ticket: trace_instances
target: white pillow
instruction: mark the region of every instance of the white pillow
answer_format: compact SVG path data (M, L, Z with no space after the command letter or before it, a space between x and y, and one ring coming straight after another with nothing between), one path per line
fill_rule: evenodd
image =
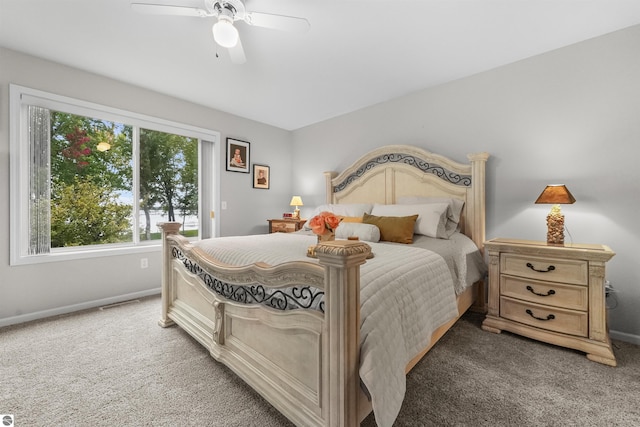
M432 237L447 239L449 236L446 231L446 227L447 217L446 213L449 207L449 203L431 203L427 204L395 204L391 205L375 204L370 215L381 216L408 216L417 214L419 215L414 227L414 233Z
M321 212L326 211L334 213L335 215L351 217L362 217L364 213L370 214L373 206L372 204L325 204L317 207L311 217L315 216Z
M357 236L359 240L371 242L378 242L380 239L380 231L378 227L372 224L342 222L336 229L336 238L341 239L347 239L352 236Z
M410 196L406 197L399 197L397 201L400 204L418 204L441 203L449 203L449 209L447 213L447 218L446 231L449 238L457 229L458 231L462 212L464 205L464 201L456 198L440 197Z

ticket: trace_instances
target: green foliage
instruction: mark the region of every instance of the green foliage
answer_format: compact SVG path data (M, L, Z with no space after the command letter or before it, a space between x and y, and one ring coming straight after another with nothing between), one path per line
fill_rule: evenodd
M131 162L132 148L131 127L119 124L61 112L51 112L51 247L77 246L131 241L131 228L130 219L133 206L118 202L120 192L130 192L132 184L132 169ZM96 148L100 142L108 142L110 149L101 152Z
M132 241L131 218L133 207L119 201L121 194L133 195L133 127L118 123L70 114L51 111L51 229L52 247L73 246ZM140 159L139 182L140 209L145 213L146 220L141 239L152 239L150 214L152 210L160 209L167 213L170 221L175 221L176 211L185 216L198 214L198 139L156 131L140 129ZM98 149L100 144L109 148L102 151Z
M198 214L198 140L173 134L143 129L140 133L140 208L145 214L146 221L142 238L148 240L153 238L150 232L150 212L154 209L161 208L168 216L168 221L176 221L175 212L179 211L184 216Z
M79 178L74 184L59 184L54 186L52 193L51 218L51 247L77 246L131 241L131 229L130 218L133 206L118 203L117 197L111 189L102 187L93 182L90 177Z
M89 177L97 184L110 187L114 190L131 191L133 173L131 161L132 155L132 128L115 122L109 122L71 114L56 112L51 113L51 174L59 183L68 184L74 183L77 177ZM101 141L110 144L110 149L102 152L96 148Z

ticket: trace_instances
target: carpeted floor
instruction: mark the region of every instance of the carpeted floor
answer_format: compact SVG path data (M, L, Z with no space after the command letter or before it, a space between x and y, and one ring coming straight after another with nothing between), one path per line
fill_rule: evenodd
M0 414L14 414L16 426L291 426L289 422L229 370L212 359L207 351L178 327L163 329L156 325L160 310L159 296L99 311L95 310L0 329ZM581 353L544 344L506 333L497 335L480 330L481 316L467 313L410 373L407 380L407 396L395 426L640 426L640 347L615 341L614 349L620 366L613 368L588 361ZM362 423L367 427L376 426L372 415Z

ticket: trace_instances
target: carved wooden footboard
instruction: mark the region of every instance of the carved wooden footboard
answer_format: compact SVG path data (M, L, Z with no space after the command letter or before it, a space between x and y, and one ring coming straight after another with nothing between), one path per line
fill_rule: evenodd
M208 349L213 357L230 368L275 407L297 425L312 426L355 426L359 424L357 403L361 393L359 382L360 269L371 249L366 243L348 240L323 243L317 250L319 264L307 262L293 262L272 266L256 264L244 267L233 267L214 263L200 250L178 235L180 223L166 223L161 226L163 233L162 317L159 323L164 327L176 323ZM305 284L324 290L324 310L298 310L278 311L259 305L248 305L232 302L217 295L209 288L216 280L220 283L248 286L258 284L271 288L281 288ZM185 269L185 260L197 266Z

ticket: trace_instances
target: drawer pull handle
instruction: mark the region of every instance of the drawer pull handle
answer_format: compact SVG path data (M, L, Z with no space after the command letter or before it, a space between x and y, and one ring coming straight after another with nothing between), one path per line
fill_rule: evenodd
M555 316L552 314L550 314L545 318L536 317L530 309L527 309L526 312L528 314L535 319L542 321L546 321L550 320L555 319Z
M533 288L531 286L527 286L526 289L532 293L538 296L542 296L543 297L553 295L556 293L553 289L548 291L546 294L540 293L535 292Z
M534 271L543 273L548 272L555 270L555 266L551 265L545 270L536 269L531 263L527 263L526 266Z

